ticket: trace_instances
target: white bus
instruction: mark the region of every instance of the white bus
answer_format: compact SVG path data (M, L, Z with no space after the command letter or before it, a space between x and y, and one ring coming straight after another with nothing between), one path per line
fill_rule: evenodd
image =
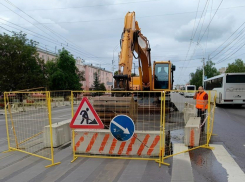
M216 104L234 104L242 106L245 102L245 73L226 73L204 80L204 89L207 90L213 90L217 91Z
M196 90L196 86L194 85L186 85L185 88L184 97L194 97Z

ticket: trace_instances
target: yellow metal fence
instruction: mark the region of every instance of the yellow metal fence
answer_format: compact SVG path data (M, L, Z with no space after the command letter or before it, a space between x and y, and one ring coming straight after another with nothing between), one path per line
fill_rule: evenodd
M104 129L72 129L72 144L73 162L79 157L108 158L146 160L154 160L160 164L169 165L164 160L175 155L199 148L210 148L209 143L211 139L213 128L215 109L216 92L212 91L205 91L208 95L208 108L203 115L204 121L197 117L196 102L193 98L195 91L182 91L170 90L165 92L129 91L114 92L112 91L61 91L17 92L7 92L4 94L6 126L9 151L19 151L48 160L52 162L48 167L59 163L54 163L54 153L52 135L52 116L51 114L52 108L63 107L71 111L71 117L73 117L77 111L78 107L82 100L86 97L100 118L104 125ZM109 130L110 123L114 117L120 115L125 115L129 117L134 121L135 127L135 132L132 138L127 141L117 141L111 134ZM196 121L199 126L198 130L192 128L187 124L191 120ZM200 124L205 125L205 131L201 132ZM82 120L81 113L78 113L78 120ZM180 146L179 150L175 150Z
M4 92L5 111L6 129L7 133L8 147L8 151L17 151L25 153L41 158L51 161L51 165L45 167L49 167L60 163L54 163L53 140L49 138L53 138L51 125L52 123L51 109L51 105L50 92L44 91L39 91L37 92Z
M71 97L72 117L77 111L78 105L83 98L86 97L97 113L104 125L104 129L99 130L79 129L73 129L72 132L73 160L72 162L79 157L110 158L125 159L150 160L155 160L159 162L159 166L162 162L163 164L164 149L165 144L163 116L163 103L158 99L163 96L161 92L117 92L109 91L105 92L97 91L72 91ZM118 141L110 134L109 127L111 120L118 115L126 115L133 119L135 126L135 132L132 138L127 141ZM77 116L82 119L80 115Z
M196 100L193 98L196 92L196 91L171 90L163 93L163 100L166 100L165 105L163 111L164 120L166 137L169 138L167 145L165 151L169 154L165 156L164 159L186 152L200 148L204 148L213 149L208 145L211 139L213 128L215 108L216 92L214 91L205 91L208 96L208 109L205 110L205 112L200 112L196 108ZM204 130L202 132L202 126Z

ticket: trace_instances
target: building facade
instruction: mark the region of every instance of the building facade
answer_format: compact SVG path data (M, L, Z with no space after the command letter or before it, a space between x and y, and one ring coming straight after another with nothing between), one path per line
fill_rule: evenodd
M76 65L78 69L80 72L84 72L85 81L81 81L83 90L85 90L87 91L92 89L93 87L94 77L94 73L98 72L100 82L105 84L106 90L111 90L113 81L113 76L112 72L105 70L105 68L103 68L97 67L91 64L85 64L83 60L81 58L77 58L76 61ZM54 60L57 58L57 54L51 52L38 48L37 50L40 58L44 60L45 64L48 60Z
M223 67L218 70L220 74L226 73L225 72L227 68L225 67Z
M106 90L111 90L112 85L113 81L113 76L112 72L108 71L103 68L98 67L94 66L91 63L90 65L86 64L84 65L85 75L85 80L87 80L83 82L83 89L85 90L89 90L93 88L93 84L95 77L94 77L96 72L97 73L99 77L100 82L105 84Z
M45 63L50 60L53 60L57 58L57 54L56 54L52 52L48 51L38 48L37 47L37 51L39 55L39 58L43 59Z

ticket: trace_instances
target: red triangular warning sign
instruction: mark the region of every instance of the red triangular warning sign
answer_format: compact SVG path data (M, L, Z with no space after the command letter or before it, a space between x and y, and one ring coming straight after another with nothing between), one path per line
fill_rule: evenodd
M70 128L75 128L92 129L104 129L104 126L101 120L96 112L92 106L89 101L86 97L83 97L83 98L74 116L71 121L70 126Z

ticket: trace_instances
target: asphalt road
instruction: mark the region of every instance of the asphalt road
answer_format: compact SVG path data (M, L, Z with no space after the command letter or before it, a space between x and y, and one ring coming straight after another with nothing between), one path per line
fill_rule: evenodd
M61 148L55 149L55 160L63 162L59 166L53 167L49 169L45 169L44 166L49 164L49 162L44 160L33 157L17 152L6 154L0 154L0 181L72 181L148 181L171 181L172 169L173 163L171 158L166 161L172 164L168 167L164 166L158 169L158 165L153 161L116 160L110 159L102 159L80 158L71 165L70 161L72 158L71 151L71 147L68 146L61 150ZM241 108L225 107L217 107L215 112L214 131L215 136L212 137L211 144L217 147L216 152L219 146L224 148L228 153L230 158L234 159L240 169L245 173L245 105ZM223 161L218 159L218 155L214 151L206 149L199 149L190 152L188 156L190 159L192 171L189 175L193 175L195 181L199 182L214 181L221 182L228 181L229 173ZM71 118L71 111L70 106L65 106L52 109L52 115L53 123ZM7 148L5 122L5 116L0 114L0 151L6 150ZM190 98L185 98L176 93L175 101L190 102L194 101Z
M244 106L240 108L236 108L233 106L221 106L217 107L216 111L214 127L214 131L213 133L218 135L213 136L211 142L214 143L222 143L226 148L244 172L245 172L245 105L242 105Z

